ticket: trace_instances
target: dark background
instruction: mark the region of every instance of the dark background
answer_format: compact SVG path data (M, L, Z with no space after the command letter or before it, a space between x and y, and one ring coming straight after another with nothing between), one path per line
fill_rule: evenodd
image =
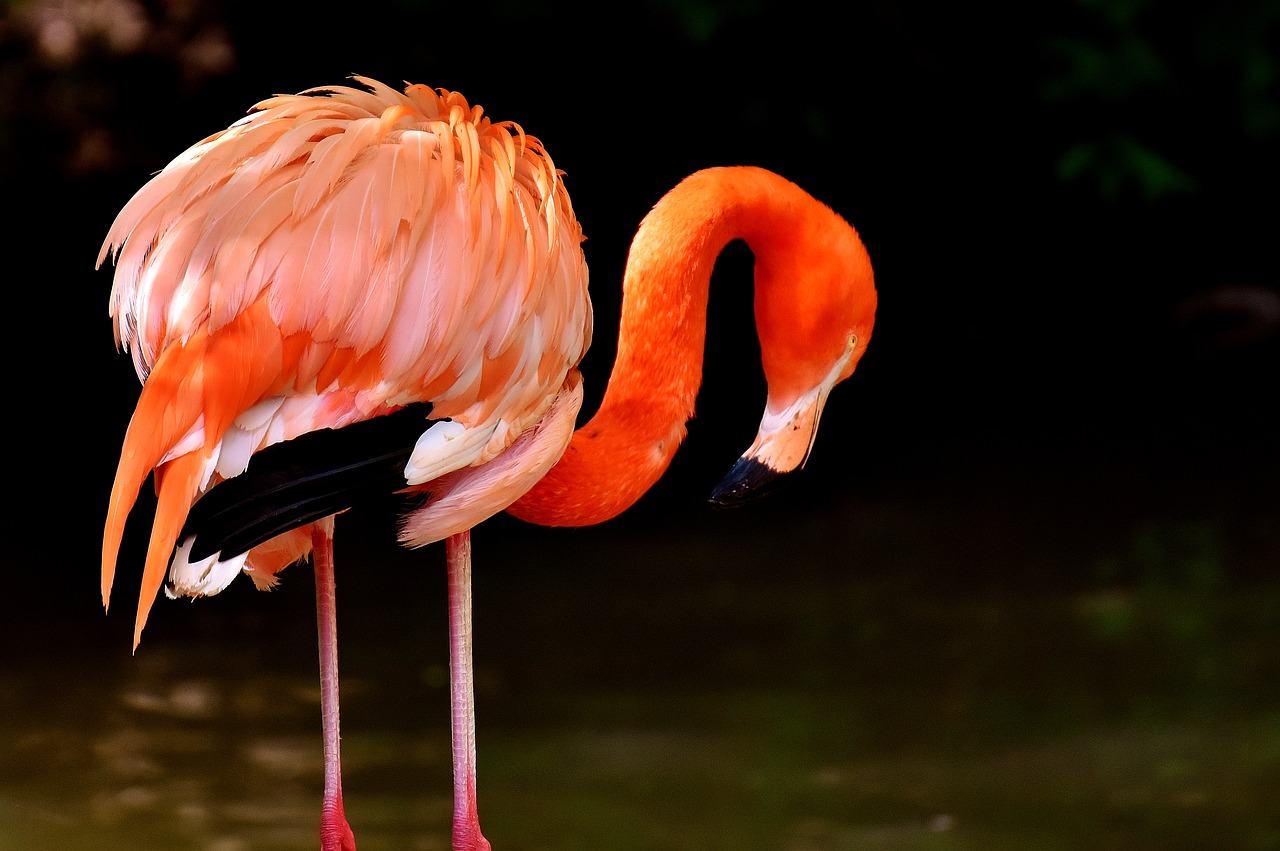
M119 447L139 389L129 357L115 352L107 309L112 273L93 264L113 216L152 172L265 97L365 76L450 88L542 139L562 170L587 237L597 335L584 364L590 412L612 366L624 252L643 214L676 181L703 166L764 165L799 183L858 227L876 268L880 305L874 338L854 377L832 394L809 466L791 487L736 513L711 510L705 496L753 438L765 397L750 309L750 252L736 243L721 257L712 284L705 383L687 441L666 477L624 516L592 530L541 530L500 514L475 531L476 676L486 829L500 847L701 847L1264 848L1280 843L1275 801L1280 782L1280 538L1275 400L1280 351L1280 1L1087 0L986 4L769 0L593 4L377 0L341 5L149 0L10 0L0 6L0 132L8 496L0 635L0 846L172 849L229 838L227 847L313 847L320 779L311 570L293 566L270 595L240 579L214 600L156 603L139 653L129 656L133 608L154 499L146 486L126 533L109 617L98 600L100 535ZM337 546L348 811L365 848L441 847L450 811L443 548L402 551L387 504L340 517ZM274 769L253 758L260 752L294 754Z
M710 165L752 163L779 171L834 207L861 231L876 268L881 303L874 340L856 376L833 395L804 484L750 510L761 524L845 498L868 500L912 483L951 482L1053 507L1064 499L1096 520L1138 498L1212 516L1220 496L1272 505L1277 461L1273 408L1280 322L1278 37L1280 3L1062 2L1015 4L757 2L644 2L621 7L505 2L462 4L374 0L337 9L264 3L6 3L0 27L0 195L5 201L10 476L9 601L15 614L101 624L96 598L100 530L115 459L138 390L128 357L115 353L107 307L111 272L92 267L114 213L137 187L189 144L227 125L263 96L340 82L353 73L459 89L496 119L514 119L543 140L562 169L585 231L597 320L596 342L584 365L592 410L612 364L619 284L628 240L646 210L685 174ZM706 382L688 441L667 478L619 524L657 524L708 511L703 498L753 435L764 397L750 315L749 254L739 243L725 252L713 282ZM140 563L147 526L139 511L126 539L118 588L128 600L129 565ZM1272 554L1245 548L1229 569L1245 574L1274 567ZM367 514L362 543L390 536L391 524ZM104 630L123 643L131 620L121 611ZM496 519L493 528L515 534L515 521Z

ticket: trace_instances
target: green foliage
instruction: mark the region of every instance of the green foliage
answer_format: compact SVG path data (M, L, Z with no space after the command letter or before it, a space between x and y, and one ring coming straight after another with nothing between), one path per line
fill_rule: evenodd
M1223 159L1240 155L1239 142L1265 142L1280 133L1280 111L1275 48L1280 25L1280 1L1261 0L1187 10L1185 6L1156 0L1075 0L1077 17L1072 24L1046 35L1042 46L1051 68L1040 88L1040 97L1064 126L1056 173L1066 183L1084 186L1111 200L1137 194L1144 201L1198 192Z
M742 3L731 0L653 0L653 8L671 17L677 24L685 36L695 43L705 43L718 34L728 21L738 18L756 18L764 9L764 0L748 0Z
M1149 201L1170 195L1194 191L1199 182L1150 146L1131 136L1123 134L1102 141L1074 143L1060 156L1057 163L1057 173L1065 182L1091 181L1103 196L1113 200L1119 198L1131 187L1135 187L1143 199Z

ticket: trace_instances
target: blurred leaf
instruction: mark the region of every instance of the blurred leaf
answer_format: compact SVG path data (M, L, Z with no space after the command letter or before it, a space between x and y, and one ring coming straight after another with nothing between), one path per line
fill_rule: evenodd
M1144 198L1150 200L1173 194L1193 191L1198 186L1195 180L1155 150L1133 138L1123 137L1116 140L1117 158L1124 169L1133 175Z
M764 4L759 0L747 0L743 3L732 0L655 0L652 5L674 18L680 25L685 35L694 43L704 43L716 36L728 21L737 18L753 18L763 10Z
M1152 0L1077 0L1081 5L1094 8L1113 25L1120 26L1131 24L1144 9L1152 5Z
M1135 191L1143 200L1150 201L1174 195L1192 192L1198 188L1198 181L1150 146L1130 136L1120 135L1101 142L1079 142L1071 146L1058 158L1057 171L1060 178L1069 183L1092 183L1102 196L1115 200Z
M1067 66L1063 71L1047 80L1040 90L1046 100L1054 101L1077 97L1095 96L1105 100L1118 101L1134 97L1145 88L1152 88L1167 81L1170 75L1169 70L1157 51L1147 40L1135 34L1125 34L1114 44L1098 44L1075 38L1052 39L1046 45L1046 51Z
M1257 0L1199 8L1190 13L1175 4L1153 0L1078 0L1066 10L1061 26L1046 32L1042 47L1050 68L1038 90L1070 141L1057 158L1057 174L1065 182L1087 186L1109 200L1132 196L1148 202L1197 191L1219 175L1232 173L1231 164L1241 152L1238 142L1268 139L1280 131L1280 76L1275 59L1280 28L1280 0ZM1191 144L1194 136L1208 144Z

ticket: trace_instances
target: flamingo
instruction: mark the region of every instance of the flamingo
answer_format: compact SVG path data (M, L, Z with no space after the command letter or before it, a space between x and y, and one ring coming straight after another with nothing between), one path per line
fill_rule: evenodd
M130 354L143 386L123 444L104 525L101 582L107 607L125 523L148 476L154 474L157 498L135 617L134 652L161 586L169 597L215 595L242 571L262 590L274 586L281 568L310 556L316 576L325 787L319 831L324 851L356 847L342 802L333 545L334 517L368 494L402 492L414 501L398 527L401 543L414 548L444 539L448 579L454 787L453 848L489 849L477 816L474 703L471 682L471 528L503 509L531 523L574 527L609 520L634 503L664 472L685 435L701 378L708 282L715 259L728 242L741 238L755 254L755 313L769 395L756 439L711 496L722 506L746 501L805 464L829 391L852 374L870 340L877 299L869 257L854 227L795 184L763 168L736 166L698 170L662 197L641 223L628 256L616 363L598 412L575 432L583 390L578 365L590 343L593 319L580 228L562 177L538 139L511 122L494 122L459 93L414 84L399 90L358 76L351 83L266 98L231 126L191 146L143 185L114 218L97 260L114 264L110 309L119 349Z

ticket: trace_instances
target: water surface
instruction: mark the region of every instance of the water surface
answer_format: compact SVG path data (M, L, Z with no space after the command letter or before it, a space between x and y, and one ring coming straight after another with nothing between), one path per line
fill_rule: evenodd
M597 530L540 530L499 518L475 532L477 699L482 823L497 849L669 849L1280 848L1280 581L1270 505L1234 488L1165 500L1159 487L1078 475L1055 490L1013 474L1002 481L900 484L841 500L787 500L742 514L694 513L680 519L657 507ZM292 567L271 595L236 586L217 599L158 603L139 653L129 656L129 588L105 619L88 592L61 607L18 612L8 625L11 651L0 677L0 849L196 849L226 851L314 848L322 778L310 570ZM447 849L451 808L443 557L438 547L407 554L382 541L378 524L353 515L338 522L346 806L362 849Z

